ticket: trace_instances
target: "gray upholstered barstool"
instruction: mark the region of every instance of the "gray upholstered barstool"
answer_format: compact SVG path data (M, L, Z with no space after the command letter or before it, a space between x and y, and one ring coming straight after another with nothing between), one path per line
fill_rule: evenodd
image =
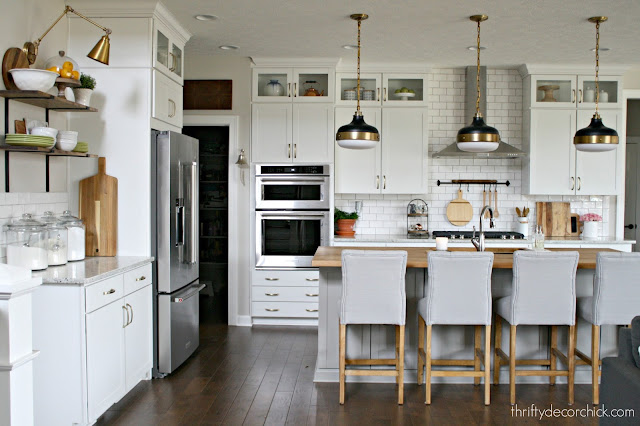
M551 384L555 383L555 376L568 376L568 403L573 405L574 399L575 333L576 291L576 273L579 256L578 252L541 252L520 250L513 253L513 282L511 295L496 300L494 372L494 384L499 384L500 363L509 364L510 403L515 405L515 386L516 376L548 376ZM516 329L518 325L549 325L551 328L550 359L516 360ZM568 342L568 352L566 356L557 349L557 325L569 325ZM501 350L501 322L503 318L510 324L509 357ZM550 370L516 370L516 365L529 365L548 366ZM557 370L556 361L558 357L567 366L567 370Z
M491 328L491 277L494 255L490 252L438 252L430 251L428 255L428 281L425 290L425 297L418 302L419 323L418 350L418 385L422 384L424 371L426 365L425 404L431 404L431 377L454 376L474 377L475 384L479 384L483 376L485 381L485 404L490 405L490 350ZM473 359L468 360L452 359L432 359L432 325L475 325L475 333ZM467 366L474 367L473 371L432 370L432 366ZM485 326L485 343L483 352L480 345L482 326ZM484 364L484 371L480 371L480 363ZM426 328L426 351L425 348L425 326Z
M342 295L340 303L339 336L339 360L340 404L344 404L345 394L345 381L347 375L375 376L395 376L398 387L398 404L403 404L405 328L406 318L406 303L405 278L407 259L407 251L342 250ZM346 359L346 328L348 324L396 325L396 352L395 359ZM347 370L346 365L394 365L396 370Z
M634 317L640 313L640 253L623 253L599 252L597 256L592 297L578 297L577 302L578 316L591 324L591 358L576 349L576 354L580 360L577 364L586 364L592 366L592 378L593 404L599 404L600 352L600 326L605 325L629 325Z

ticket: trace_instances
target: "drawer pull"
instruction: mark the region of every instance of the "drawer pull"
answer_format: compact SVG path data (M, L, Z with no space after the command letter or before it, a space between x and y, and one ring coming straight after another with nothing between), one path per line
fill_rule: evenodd
M142 281L146 280L146 278L144 275L140 277L135 279L135 281Z
M265 311L270 312L276 312L280 310L277 308L265 308Z
M278 281L279 279L280 278L276 278L266 277L265 280L268 281Z
M320 295L318 294L310 293L306 293L306 296L311 297L316 297Z
M312 282L316 282L319 281L319 278L306 278L306 281Z
M318 312L318 309L306 309L307 312Z
M266 296L274 297L275 296L279 296L279 293L265 293Z
M112 294L116 292L116 290L112 288L112 289L103 292L103 295L108 295Z

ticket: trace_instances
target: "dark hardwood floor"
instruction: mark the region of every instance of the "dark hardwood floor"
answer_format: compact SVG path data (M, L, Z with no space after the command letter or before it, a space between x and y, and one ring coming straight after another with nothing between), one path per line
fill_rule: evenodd
M218 323L213 315L204 315L201 327L201 344L196 353L173 374L165 378L142 382L101 417L97 425L209 425L214 424L237 425L323 425L352 424L356 425L387 424L401 425L450 424L468 425L539 424L539 419L532 417L512 417L507 385L492 386L491 405L484 407L482 386L464 385L433 385L432 406L424 405L424 386L405 384L405 402L403 406L396 405L396 387L391 384L348 384L345 406L338 405L338 383L313 383L317 343L315 328L273 327L231 327ZM534 404L539 408L566 408L566 385L518 385L518 408L525 408ZM576 385L576 408L585 408L590 400L590 386ZM569 419L547 419L545 423L566 424L598 424L595 418L573 418Z

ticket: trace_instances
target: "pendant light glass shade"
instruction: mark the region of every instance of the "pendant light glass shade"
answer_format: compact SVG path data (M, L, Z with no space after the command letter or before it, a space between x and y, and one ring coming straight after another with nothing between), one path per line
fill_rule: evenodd
M476 113L470 126L464 127L458 131L456 142L459 149L466 152L490 152L494 151L499 147L500 141L500 136L497 129L486 124L479 110L480 98L480 44L480 23L488 19L488 15L472 15L469 19L477 23L477 62L476 85L477 92L476 107Z
M599 28L601 22L605 22L608 18L605 16L594 17L587 19L591 22L596 24L596 46L595 50L596 56L595 79L596 90L595 96L596 110L588 126L577 131L573 141L575 148L580 151L591 152L600 152L613 150L617 147L619 140L617 132L613 129L606 127L603 123L598 111L599 95Z
M361 45L360 40L361 24L362 20L368 19L368 15L364 14L353 14L349 17L358 22L358 43L357 66L357 86L356 90L357 98L357 109L354 115L351 123L341 126L336 133L336 141L340 147L348 149L370 149L375 147L380 138L378 130L373 126L367 124L364 120L360 107L360 51Z

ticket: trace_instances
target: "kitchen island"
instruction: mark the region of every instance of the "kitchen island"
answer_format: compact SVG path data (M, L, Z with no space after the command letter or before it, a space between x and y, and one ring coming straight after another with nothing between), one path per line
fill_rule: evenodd
M319 294L318 355L314 380L318 382L338 382L338 303L342 289L341 252L345 249L384 250L405 250L408 254L406 281L407 312L405 362L405 382L415 382L417 375L417 303L424 295L424 286L427 275L427 252L435 249L427 247L318 247L312 265L320 269ZM395 335L393 327L374 325L350 325L347 329L347 358L393 358L395 349ZM434 326L432 349L434 358L471 358L474 332L473 327L453 326ZM510 294L512 275L513 252L519 249L511 247L495 247L486 249L495 254L492 277L492 295L494 299ZM546 358L548 351L549 327L521 326L518 331L518 355L530 358ZM579 297L592 295L596 256L599 251L616 251L608 248L597 249L593 248L555 249L551 251L575 250L580 253L575 294ZM617 330L615 326L603 326L601 338L601 357L615 355L617 346ZM591 326L581 321L578 325L577 349L589 354ZM576 383L591 383L590 366L576 366ZM366 376L349 376L349 380L364 381L391 382L394 378ZM472 378L452 377L436 377L433 382L470 383ZM544 377L518 377L518 383L548 383L548 379ZM566 351L566 327L558 329L560 350ZM501 383L508 383L508 369L501 369ZM503 347L508 345L508 332L503 331ZM456 251L476 251L469 247L453 248ZM565 378L558 378L559 383L567 382Z

